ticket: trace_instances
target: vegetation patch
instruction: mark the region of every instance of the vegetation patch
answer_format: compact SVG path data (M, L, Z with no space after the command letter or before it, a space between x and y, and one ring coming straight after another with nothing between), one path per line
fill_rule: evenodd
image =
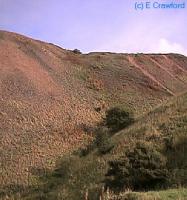
M132 114L133 113L129 113L131 112L125 110L125 109L119 107L115 107L110 109L106 112L106 126L110 129L111 129L112 132L116 132L125 128L132 124L134 122L134 118Z
M156 150L157 149L151 145L153 144L143 143L137 143L135 147L126 152L123 156L115 160L109 162L109 169L106 176L109 177L106 181L106 187L108 187L120 190L130 188L137 190L138 189L149 189L158 187L162 187L168 180L168 170L166 166L167 161L166 157Z

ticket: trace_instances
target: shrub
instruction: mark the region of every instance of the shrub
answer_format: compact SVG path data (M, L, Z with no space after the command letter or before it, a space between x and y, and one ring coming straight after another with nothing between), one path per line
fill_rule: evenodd
M77 54L81 54L81 51L79 49L75 49L74 48L73 53Z
M93 143L88 144L86 147L85 147L81 149L80 148L79 156L82 157L86 156L90 153L95 149L95 144Z
M95 149L98 149L99 154L105 154L110 152L114 146L111 140L111 139L108 128L101 126L99 126L99 127L95 129L95 138L92 143L88 144L85 148L81 149L79 153L80 156L86 156Z
M152 189L156 187L156 186L160 186L164 184L168 181L168 171L166 167L166 157L159 152L153 147L147 144L143 143L138 143L133 150L126 152L125 155L116 160L109 162L109 169L106 176L109 177L106 181L106 185L110 187L115 188L120 190L124 188L143 189Z
M187 186L187 145L187 137L184 132L184 134L177 135L177 134L174 136L169 140L171 144L168 146L170 147L169 149L167 145L165 154L166 153L168 160L168 167L171 171L170 177L170 181L171 185L186 186Z
M107 128L101 127L97 129L96 134L95 143L98 149L98 152L101 154L105 154L111 151L114 146L111 141L111 139L109 135L109 130Z
M125 110L125 109L119 107L115 107L110 109L106 112L106 126L111 129L112 132L116 132L124 128L125 128L134 122L134 118L132 114L133 113L129 113L131 112Z

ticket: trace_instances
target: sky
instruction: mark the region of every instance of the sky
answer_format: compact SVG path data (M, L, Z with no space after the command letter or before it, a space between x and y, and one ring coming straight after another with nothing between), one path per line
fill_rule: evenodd
M0 29L19 33L37 39L55 44L67 49L79 49L84 53L96 51L118 52L127 53L178 53L187 55L187 0L114 0L0 0ZM162 3L168 3L172 2L179 3L186 3L186 8L182 9L153 9L135 10L135 2L141 2L145 3L145 1L155 2Z

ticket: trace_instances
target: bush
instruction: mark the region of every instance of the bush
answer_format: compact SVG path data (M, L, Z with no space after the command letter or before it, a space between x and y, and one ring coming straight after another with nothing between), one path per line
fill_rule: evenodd
M88 144L86 147L85 147L81 149L80 148L79 156L82 157L86 156L90 153L95 149L95 144L93 143Z
M114 146L111 140L111 139L108 128L101 126L97 128L96 128L94 132L95 132L95 138L92 143L88 144L85 148L81 149L79 153L80 156L86 156L95 149L97 149L99 153L100 154L104 154L108 153L112 150Z
M168 167L171 171L170 180L171 185L183 186L187 186L187 145L187 137L184 132L184 134L177 135L177 134L169 139L167 139L171 142L167 142L166 150L165 154L166 153L168 160ZM167 144L169 143L169 145ZM169 148L167 147L169 146Z
M160 153L154 148L147 144L143 143L138 143L133 150L129 151L123 156L116 160L109 162L109 169L106 175L109 179L106 179L106 185L112 188L118 189L120 190L124 188L143 189L152 189L158 186L165 184L168 180L168 171L166 167L166 160L165 156Z
M125 110L125 109L119 107L115 107L110 109L106 112L106 126L111 129L112 132L116 132L124 128L125 128L134 122L134 118L132 114L133 113L129 113L131 112Z
M73 53L77 54L81 54L81 51L79 49L75 49L74 48Z
M97 149L98 147L98 152L101 154L105 154L110 152L114 146L111 141L111 138L110 138L108 129L103 127L101 127L97 129L96 134L95 142Z

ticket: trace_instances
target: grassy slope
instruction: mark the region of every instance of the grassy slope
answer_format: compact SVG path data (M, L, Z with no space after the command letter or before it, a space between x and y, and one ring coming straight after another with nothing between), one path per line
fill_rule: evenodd
M167 114L161 114L159 110L145 118L141 117L142 113L146 113L173 95L177 95L187 89L187 59L185 56L173 54L159 55L99 53L82 54L78 55L53 45L21 36L13 33L0 32L0 134L1 138L0 161L2 164L0 170L0 183L3 185L12 184L23 185L21 184L30 185L34 182L38 182L34 175L38 169L45 168L50 168L54 166L55 161L58 157L90 140L90 135L86 135L83 129L83 125L89 128L101 119L106 109L117 104L121 104L133 110L140 118L136 124L128 129L117 134L111 139L117 144L112 153L102 157L98 156L96 152L92 152L89 156L80 158L76 156L72 156L73 161L67 161L74 164L72 164L71 175L68 182L60 179L59 190L64 189L64 193L73 195L74 199L79 198L80 191L85 192L85 187L91 188L91 192L104 179L104 175L107 169L106 162L113 157L118 156L131 144L138 139L145 139L160 142L160 138L169 137L170 132L179 134L185 123L181 113L177 116L177 109L167 109L170 117L176 119L176 123L172 124L174 120L168 118ZM56 186L49 190L56 192ZM96 111L97 108L101 108L100 112ZM156 120L157 114L160 120ZM180 102L175 106L179 106ZM149 122L145 122L148 118ZM168 135L164 135L166 131Z
M157 108L153 111L149 113L145 116L139 119L136 124L135 124L127 130L122 131L116 134L112 139L116 145L112 153L104 156L98 156L98 152L92 152L89 156L78 159L77 163L79 164L72 165L73 170L71 171L74 182L73 184L70 180L70 187L69 188L72 195L74 190L77 190L78 194L84 187L88 187L93 195L94 187L99 184L104 180L104 175L107 169L107 161L112 159L112 157L117 157L124 152L127 148L131 147L139 140L151 142L155 145L157 144L161 146L166 143L164 142L171 139L171 145L175 146L182 145L183 148L176 148L176 152L167 152L171 156L171 165L176 168L186 166L187 160L185 156L187 153L187 147L186 143L180 144L187 139L187 93L180 97L168 102L163 106ZM79 166L78 171L75 166ZM176 162L172 162L173 158ZM65 183L65 187L67 186Z
M31 39L17 34L5 32L0 32L0 135L1 141L0 160L3 164L0 171L0 181L2 185L15 184L29 184L32 168L37 168L44 167L49 168L54 166L56 158L82 144L91 138L84 133L83 126L90 127L102 119L103 114L107 108L116 104L123 104L132 109L138 115L152 109L155 105L172 96L161 85L157 85L150 77L155 76L155 74L146 76L141 70L134 68L127 58L127 54L95 53L91 53L87 55L82 54L78 55L70 51L65 50L54 45ZM185 62L180 64L181 70L176 66L177 72L173 71L172 74L177 74L177 82L173 92L177 94L187 88L185 81L187 82L186 57L177 56L177 61ZM132 60L143 60L148 62L150 56L138 55L140 56L131 55ZM167 76L169 82L173 81L173 76ZM154 58L158 57L162 58L163 56L155 54ZM168 63L162 65L167 69ZM171 61L175 58L172 55ZM159 80L159 76L154 78ZM182 83L180 79L184 79ZM100 111L96 111L99 107Z
M121 131L113 136L112 139L115 144L115 147L110 154L102 156L99 155L96 149L85 157L78 157L77 152L72 155L67 155L67 157L63 157L57 166L57 170L49 173L44 177L42 179L43 186L41 186L33 192L27 194L27 199L36 199L40 196L44 196L48 199L67 199L78 200L83 198L87 190L90 196L90 199L97 199L98 191L100 192L107 169L107 161L120 156L127 148L131 148L138 140L149 142L160 147L164 144L168 143L168 147L174 147L173 150L165 150L169 158L169 163L172 168L177 168L186 169L187 163L186 155L187 153L187 146L186 142L187 138L187 92L179 97L175 97L172 101L167 102L153 111L139 118L136 123L127 129ZM175 191L158 192L161 199L177 199L171 196L174 196L181 191ZM158 193L147 193L154 196L158 194ZM186 190L184 190L184 195L186 195ZM62 175L58 176L60 171ZM176 181L178 177L176 172Z

